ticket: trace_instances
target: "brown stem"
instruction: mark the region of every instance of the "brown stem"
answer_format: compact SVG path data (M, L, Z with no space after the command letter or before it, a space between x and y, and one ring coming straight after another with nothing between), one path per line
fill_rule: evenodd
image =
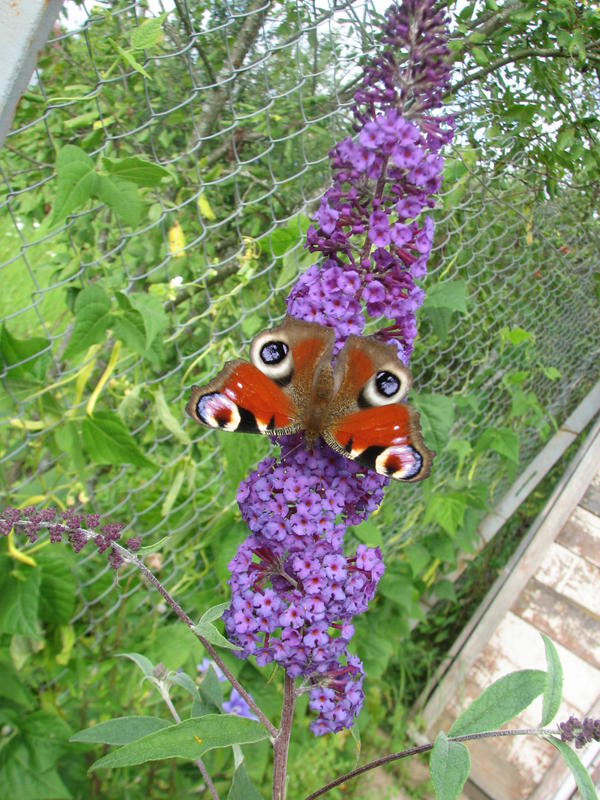
M285 673L283 706L280 726L274 742L273 792L272 796L273 800L285 800L285 785L289 744L292 726L296 696L295 687L295 679Z
M113 546L126 562L133 564L156 589L179 618L183 622L187 625L201 643L213 661L217 664L232 686L236 689L256 715L271 737L277 736L278 732L275 727L256 704L252 698L231 672L212 645L205 639L197 633L194 623L145 564L128 550L114 542Z
M319 789L305 798L305 800L313 800L322 796L337 786L345 782L377 767L411 756L424 753L433 749L435 743L428 743L401 752L384 756L339 777ZM455 737L447 737L450 742L463 742L486 738L505 736L534 735L543 736L560 734L560 730L536 729L518 729L494 731L487 731Z

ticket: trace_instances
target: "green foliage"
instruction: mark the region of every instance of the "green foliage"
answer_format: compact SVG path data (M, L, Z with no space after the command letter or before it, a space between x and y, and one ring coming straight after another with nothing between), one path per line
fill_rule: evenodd
M457 800L470 772L470 758L468 749L462 743L449 741L445 733L441 732L437 735L430 759L430 769L435 791L436 800Z
M190 383L207 381L226 360L243 355L242 344L283 311L288 287L316 257L302 248L312 202L329 182L326 152L351 129L337 106L353 92L354 71L333 74L330 65L359 63L348 20L324 37L298 41L293 59L285 42L296 41L298 23L312 29L309 7L281 3L271 9L270 41L250 43L248 64L261 63L268 47L272 86L258 69L239 70L213 128L206 127L215 76L220 76L246 15L227 20L227 38L204 33L224 27L225 9L220 3L145 19L143 10L118 3L94 11L83 33L61 38L39 56L39 81L29 87L16 112L17 132L1 154L6 213L0 220L3 249L0 340L3 489L15 505L49 504L111 514L145 537L141 554L195 617L227 601L227 565L247 532L233 503L238 482L270 448L266 440L205 433L186 424L183 410ZM386 574L369 615L356 621L355 648L367 667L367 705L359 723L366 739L381 725L403 727L405 698L416 696L448 629L464 614L465 596L446 579L462 552L473 552L477 525L524 461L555 429L556 398L581 381L569 364L597 347L591 302L597 302L600 282L587 287L585 266L597 251L598 118L594 104L599 13L566 0L541 6L522 1L508 13L501 2L469 3L457 16L452 51L465 67L456 97L459 134L445 166L445 184L436 217L436 246L412 364L417 406L427 444L438 452L428 486L391 488L380 513L354 530L357 540L385 549ZM0 552L0 640L3 646L2 719L15 731L0 759L0 781L17 797L144 797L187 796L198 779L191 765L104 770L90 784L83 745L68 741L70 731L86 725L100 728L111 715L161 714L156 697L110 655L130 649L150 677L156 661L187 670L169 686L194 717L220 710L222 699L214 672L199 685L192 677L203 654L190 633L159 607L136 576L122 575L118 587L100 562L39 544L27 549L34 566ZM304 707L292 752L290 796L300 796L308 771L316 789L328 774L353 766L357 750L350 738L312 740ZM275 719L280 710L279 684L233 658L231 662ZM424 618L419 602L425 594L445 601L426 630L432 641L409 640L410 622ZM225 797L236 765L226 747L205 755ZM246 766L252 782L261 787L268 760L267 744L256 744ZM556 709L560 679L556 664L546 672L544 720ZM218 644L221 624L208 611L202 632ZM247 793L243 767L237 767L236 792Z
M530 669L511 673L497 680L489 687L462 713L449 730L449 736L459 736L498 728L504 723L512 719L529 706L534 699L544 692L546 675L543 671Z
M91 766L94 770L112 767L130 766L173 757L194 760L201 757L207 752L214 748L228 747L234 744L245 744L257 742L268 737L266 732L257 722L233 715L208 714L201 717L195 717L153 732L132 740L98 760Z

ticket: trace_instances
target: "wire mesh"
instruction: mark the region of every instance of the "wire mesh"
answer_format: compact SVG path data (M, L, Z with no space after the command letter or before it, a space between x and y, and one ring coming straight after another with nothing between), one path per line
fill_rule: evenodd
M362 57L374 48L380 12L372 2L274 4L264 2L220 3L194 17L182 1L167 9L161 5L68 3L44 52L0 157L3 250L0 263L5 340L40 344L9 359L3 349L0 466L6 499L18 505L46 502L79 506L125 522L146 543L169 537L156 562L166 584L184 595L216 567L203 561L203 546L233 520L235 481L269 443L239 444L184 423L183 407L190 384L212 377L226 359L244 353L253 334L283 317L285 297L298 272L313 261L301 245L306 217L330 182L327 159L329 148L351 130L350 104ZM443 331L432 315L423 314L411 369L419 391L463 398L465 411L456 417L453 436L507 425L513 403L504 379L527 365L533 369L522 391L534 392L539 412L518 428L521 467L539 450L554 418L559 423L581 397L594 373L599 346L592 282L597 260L597 222L584 189L567 181L552 199L544 194L535 165L505 139L499 145L489 133L496 121L483 88L470 86L452 98L458 129L438 207L429 286L459 277L466 284L467 311L445 314ZM138 224L127 225L98 199L73 212L65 223L49 227L48 218L57 195L56 152L67 143L78 145L95 160L137 156L168 169L171 175L158 186L142 190L144 212ZM141 354L130 348L117 349L114 331L74 359L64 358L73 334L72 312L79 289L91 285L130 296L152 294L163 302L169 323L155 352ZM110 373L95 406L117 412L154 469L80 462L80 419L107 369ZM116 590L110 570L92 555L76 568L80 600L77 615L91 630L108 629L125 597L144 599L138 583L123 578ZM422 486L393 486L388 491L385 534L400 544L409 533L406 509L422 507ZM437 457L433 491L450 484L457 465L451 452ZM164 13L161 36L144 49L133 45L143 23ZM505 332L519 328L535 338L535 364L526 350L507 346ZM501 491L507 479L492 456L483 464L479 480ZM475 394L486 401L468 406Z

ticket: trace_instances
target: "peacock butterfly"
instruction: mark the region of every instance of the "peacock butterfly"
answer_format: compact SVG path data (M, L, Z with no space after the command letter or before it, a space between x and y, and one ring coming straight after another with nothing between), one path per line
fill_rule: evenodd
M381 343L370 337L349 336L332 369L334 330L323 325L301 321L288 316L281 325L258 334L250 345L250 363L243 360L231 360L211 382L202 387L194 386L185 410L195 421L211 428L276 436L304 431L306 446L310 448L320 435L333 450L384 475L403 481L418 481L428 476L434 454L425 445L421 434L418 412L402 402L412 384L410 374L398 358L394 346Z

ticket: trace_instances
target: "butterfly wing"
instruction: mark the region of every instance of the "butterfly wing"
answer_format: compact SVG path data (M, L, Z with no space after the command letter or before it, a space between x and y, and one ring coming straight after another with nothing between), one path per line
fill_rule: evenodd
M402 401L411 385L410 375L398 358L393 347L367 338L350 336L339 356L334 371L334 398L323 436L328 445L345 456L394 479L411 482L423 479L429 474L434 453L426 447L421 434L418 413Z
M211 428L250 433L282 435L302 430L312 395L312 388L316 375L330 362L334 336L332 329L287 317L282 325L258 334L252 342L250 350L251 363L241 360L229 361L213 381L202 387L194 386L185 411L196 421Z
M248 433L267 434L293 433L299 429L297 422L299 412L292 399L275 383L252 364L241 360L229 361L214 380L202 387L194 386L185 411L197 422L211 428Z

